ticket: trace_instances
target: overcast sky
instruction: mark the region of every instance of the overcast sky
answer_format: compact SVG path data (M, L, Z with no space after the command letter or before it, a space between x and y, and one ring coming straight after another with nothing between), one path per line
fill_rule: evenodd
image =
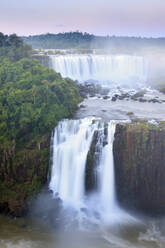
M156 37L161 36L165 36L165 0L0 0L0 31L8 34L11 33L16 33L19 35L25 35L45 33L56 33L60 32L80 30L80 31L92 33L100 35L118 35L141 36L151 36Z

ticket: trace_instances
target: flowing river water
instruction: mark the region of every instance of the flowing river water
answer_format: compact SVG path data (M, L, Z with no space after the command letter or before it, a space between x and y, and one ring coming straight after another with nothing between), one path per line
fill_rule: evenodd
M75 116L75 120L62 120L53 132L52 141L52 169L49 187L53 193L52 197L61 199L62 203L62 209L60 213L61 220L67 211L67 217L64 222L59 228L55 228L48 223L47 219L30 216L26 218L11 219L0 215L0 248L80 248L165 248L165 223L164 219L151 219L144 216L138 216L134 213L130 213L120 208L116 198L114 175L113 152L113 142L115 130L116 120L123 120L128 119L127 112L132 111L138 117L152 119L163 119L164 112L164 103L143 103L124 100L115 102L107 100L95 98L89 98L84 101L86 108L80 109ZM51 60L53 67L63 75L82 81L89 79L107 80L110 76L111 82L115 81L121 85L121 81L129 85L135 82L145 83L147 75L147 64L144 58L133 56L109 56L69 55L67 56L52 56ZM97 153L95 159L95 170L93 171L94 185L93 192L87 195L85 185L86 162L89 150L96 131L98 135L97 146ZM149 94L160 96L164 101L164 96L154 91ZM40 209L42 201L36 206Z
M98 231L94 231L90 230L86 231L80 231L73 229L67 230L69 231L51 229L44 221L32 219L12 219L5 217L1 216L0 219L1 230L0 233L0 248L46 248L44 247L52 248L63 248L67 247L74 248L165 248L165 220L145 220L143 217L143 221L139 222L140 223L124 224L117 227L113 226L113 227L104 226Z

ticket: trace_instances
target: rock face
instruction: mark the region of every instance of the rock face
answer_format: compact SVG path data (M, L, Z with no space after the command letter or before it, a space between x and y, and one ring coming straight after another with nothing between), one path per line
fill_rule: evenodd
M100 122L99 126L101 126L94 132L92 140L89 151L88 151L86 163L85 178L85 187L86 193L90 193L94 192L98 190L98 172L97 172L100 162L102 151L103 148L107 143L108 127L106 123L102 124Z
M23 148L18 148L16 149L14 143L12 148L5 149L0 146L0 213L3 213L15 216L21 216L26 213L28 208L27 201L29 201L34 194L39 192L42 186L46 183L48 174L49 164L50 136L44 136L37 142L32 141Z
M38 60L42 66L49 68L51 67L50 63L50 59L48 55L33 55L33 58Z
M124 207L129 209L136 210L142 213L153 215L165 214L165 125L162 121L158 126L146 122L136 123L135 122L130 124L117 124L116 131L113 150L114 149L115 177L116 181L117 195L119 203Z
M85 189L87 193L91 192L95 190L97 186L97 173L95 171L97 168L97 163L96 163L98 158L97 153L99 148L97 146L99 133L97 129L94 133L92 142L90 148L89 152L88 152L86 164L85 177Z

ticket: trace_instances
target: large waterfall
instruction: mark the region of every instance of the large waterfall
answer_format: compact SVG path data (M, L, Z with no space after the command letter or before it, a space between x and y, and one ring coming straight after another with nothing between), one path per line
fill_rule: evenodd
M147 78L147 64L146 60L142 57L138 56L122 55L79 55L54 55L50 56L51 60L52 67L55 71L60 72L63 77L69 77L72 79L80 81L78 82L83 82L91 79L99 81L105 81L121 83L136 83L140 82L144 83Z
M113 216L113 213L117 207L115 195L114 169L113 162L113 142L115 130L115 122L111 121L107 124L93 118L84 118L86 119L74 120L67 120L61 121L55 129L54 135L53 162L51 178L49 187L53 192L55 197L57 194L62 200L65 207L71 207L77 210L80 210L86 208L90 211L98 212L101 217ZM93 171L93 177L95 170L97 177L95 188L91 194L87 194L85 186L86 184L86 166L90 166L90 170ZM93 161L93 164L87 165L87 158L92 142L95 142L96 148L95 153L97 153L97 161Z
M54 140L53 162L52 175L51 179L50 186L54 193L58 193L60 197L66 205L70 205L74 207L82 207L85 192L84 191L84 178L86 159L94 131L97 127L97 125L92 125L92 119L87 119L81 120L65 120L59 123L58 127L55 129Z

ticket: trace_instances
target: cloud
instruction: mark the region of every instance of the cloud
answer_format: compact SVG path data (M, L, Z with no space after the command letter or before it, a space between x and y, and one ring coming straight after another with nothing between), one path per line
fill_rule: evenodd
M65 25L63 24L56 24L56 27L59 28L65 27Z

